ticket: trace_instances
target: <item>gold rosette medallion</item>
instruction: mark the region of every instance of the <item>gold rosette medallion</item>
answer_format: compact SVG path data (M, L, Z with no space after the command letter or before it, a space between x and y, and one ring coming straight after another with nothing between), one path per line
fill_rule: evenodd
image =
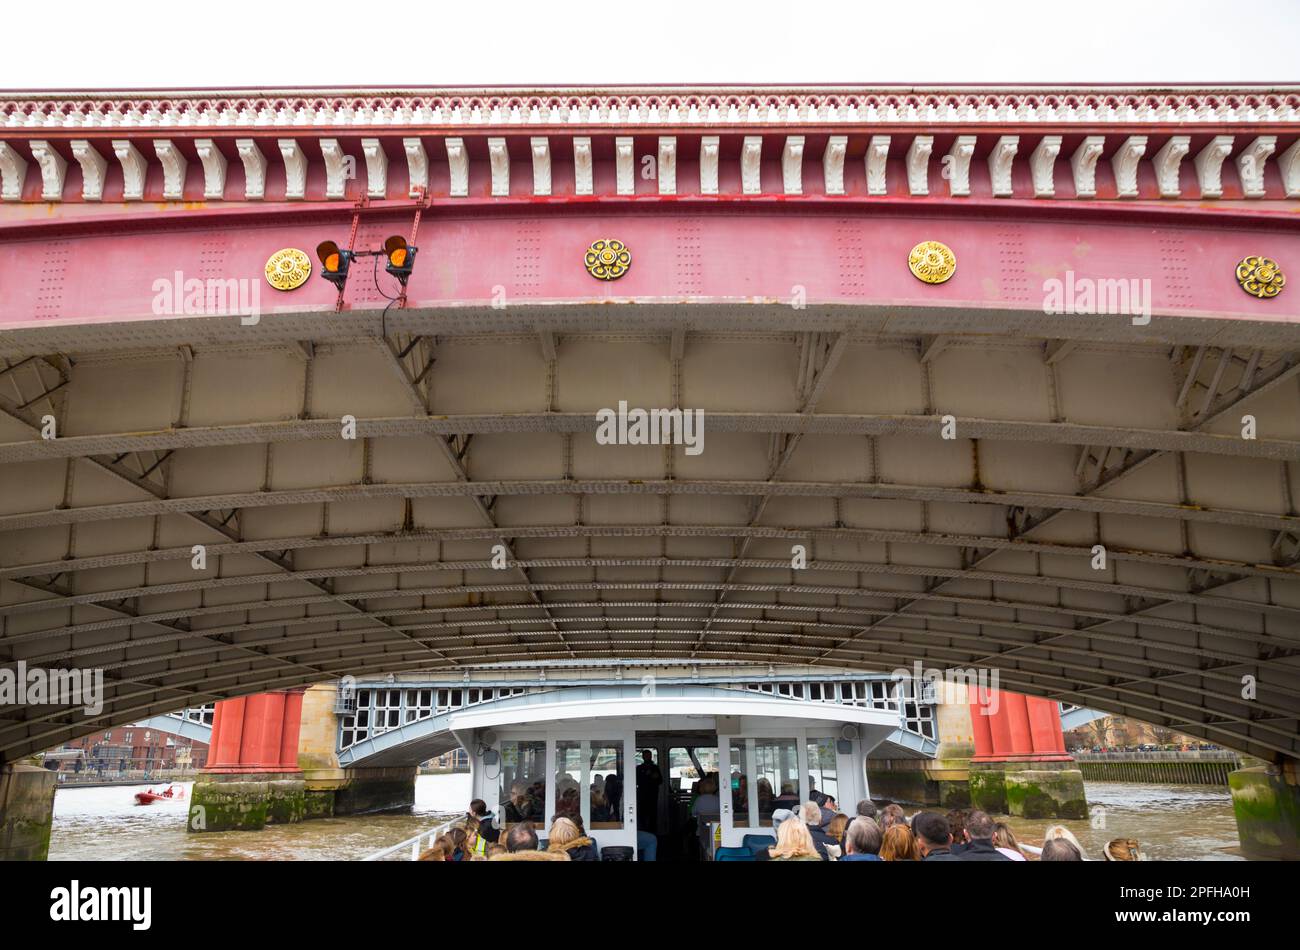
M908 261L911 272L921 281L933 284L943 283L952 277L956 268L955 254L947 245L936 241L925 241L916 245L910 252Z
M266 281L274 288L281 291L291 291L303 285L311 275L313 265L304 251L294 248L285 248L274 253L268 260L265 267Z
M1277 296L1285 285L1285 277L1275 260L1260 256L1249 256L1239 262L1236 269L1236 279L1244 291L1258 298L1267 299Z
M629 270L631 262L631 254L624 243L615 239L602 239L594 242L587 250L585 256L585 266L589 274L594 278L607 281L619 279Z

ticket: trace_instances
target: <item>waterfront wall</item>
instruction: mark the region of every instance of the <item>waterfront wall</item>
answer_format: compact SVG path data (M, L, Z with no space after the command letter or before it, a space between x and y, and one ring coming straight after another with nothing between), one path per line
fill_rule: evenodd
M1208 785L1228 788L1228 775L1242 767L1241 757L1229 752L1188 752L1184 753L1129 753L1079 754L1075 759L1086 781L1121 782L1176 785Z

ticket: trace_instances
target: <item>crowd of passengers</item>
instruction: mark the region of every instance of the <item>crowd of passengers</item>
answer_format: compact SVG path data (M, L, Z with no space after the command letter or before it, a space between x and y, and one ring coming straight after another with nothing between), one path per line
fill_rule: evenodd
M888 804L879 808L870 800L859 801L854 817L838 812L833 798L816 792L813 799L792 809L777 808L772 815L775 842L750 851L749 861L1086 861L1091 859L1073 834L1061 825L1048 826L1041 849L1020 845L1010 827L982 811L952 810L945 814L926 810L908 817L900 805ZM482 799L472 801L463 825L439 836L419 860L442 861L600 861L603 857L594 840L586 834L580 812L554 815L543 847L533 822L525 818L511 823L503 836ZM1101 855L1108 861L1146 860L1134 839L1116 839L1106 845Z

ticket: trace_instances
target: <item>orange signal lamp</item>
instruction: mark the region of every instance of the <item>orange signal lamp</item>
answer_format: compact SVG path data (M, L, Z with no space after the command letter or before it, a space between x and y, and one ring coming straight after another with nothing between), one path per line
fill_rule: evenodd
M386 258L386 271L395 278L405 287L412 272L415 258L418 249L408 245L405 239L398 235L388 237L384 244L384 251Z
M326 241L317 246L317 255L322 265L321 276L335 285L338 290L342 291L347 280L351 260L353 256L352 252L342 249L333 241Z

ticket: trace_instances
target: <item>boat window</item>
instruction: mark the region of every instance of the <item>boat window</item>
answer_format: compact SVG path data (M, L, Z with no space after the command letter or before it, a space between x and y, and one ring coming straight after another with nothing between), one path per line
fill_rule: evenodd
M800 806L797 744L795 739L770 739L765 738L755 740L752 779L760 785L759 825L771 826L773 811L783 808L794 810ZM763 781L776 794L763 805Z
M834 798L842 811L844 803L840 802L837 775L837 762L835 740L831 738L815 738L808 740L807 749L810 778L810 790L819 791Z
M584 786L581 745L578 740L556 740L555 802L555 815L567 817L582 816L582 790Z
M499 798L500 811L507 824L526 820L540 823L545 820L545 772L546 744L544 740L529 740L513 741L507 740L501 744L501 792Z
M745 739L732 739L730 746L730 786L732 802L733 827L750 827L748 796L750 766ZM760 780L759 793L761 803L764 794L763 787ZM771 797L770 788L767 794L769 802Z
M589 767L592 776L590 790L591 814L590 829L617 829L623 827L624 751L623 743L618 740L592 740Z

